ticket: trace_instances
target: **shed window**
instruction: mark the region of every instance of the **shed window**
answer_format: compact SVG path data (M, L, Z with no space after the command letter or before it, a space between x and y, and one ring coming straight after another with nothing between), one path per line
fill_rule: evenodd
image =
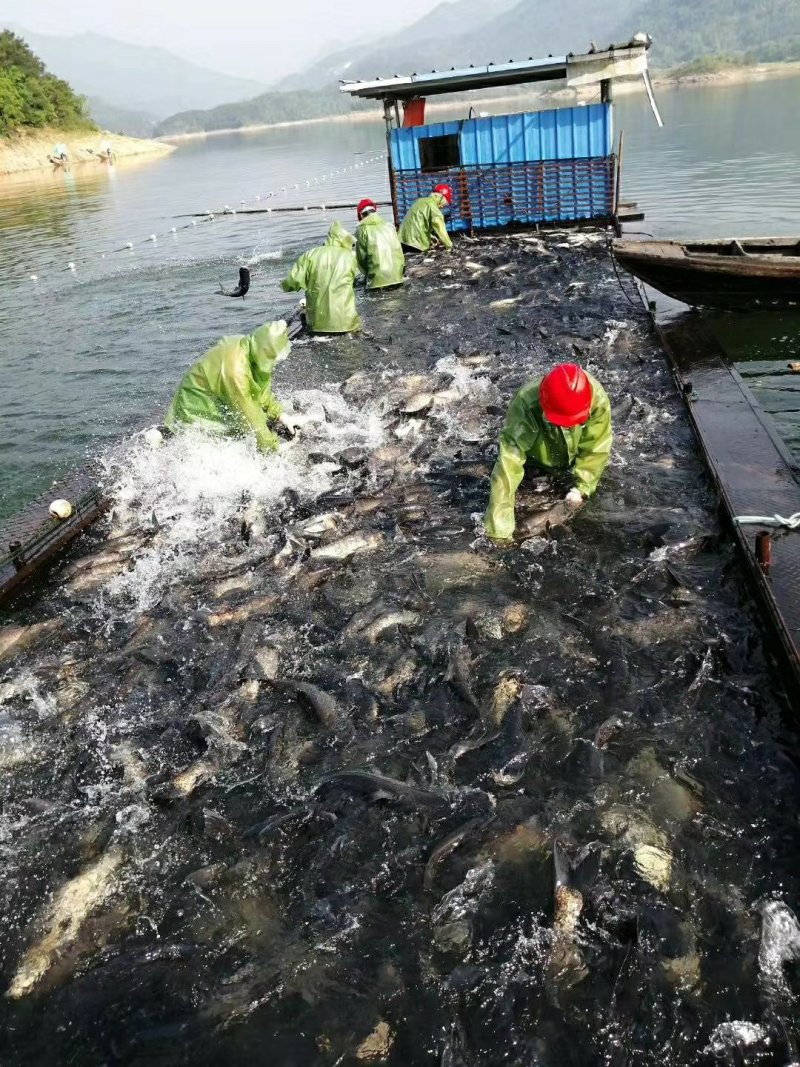
M440 136L423 138L419 142L420 159L422 172L433 171L461 166L460 139L458 134Z

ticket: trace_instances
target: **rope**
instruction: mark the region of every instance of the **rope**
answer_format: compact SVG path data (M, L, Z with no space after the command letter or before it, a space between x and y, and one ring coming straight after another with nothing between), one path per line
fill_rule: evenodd
M787 517L776 514L769 516L745 515L739 516L735 516L733 521L741 525L749 524L782 527L792 530L800 529L800 512L797 512L792 515Z
M615 257L613 253L610 238L606 243L606 248L612 264L620 290L630 304L640 311L642 310L642 304L640 300L631 298L626 290L619 273Z

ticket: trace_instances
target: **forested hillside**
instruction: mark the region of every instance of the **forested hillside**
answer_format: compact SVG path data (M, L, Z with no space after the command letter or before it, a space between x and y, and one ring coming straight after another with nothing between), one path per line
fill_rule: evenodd
M159 124L155 131L156 136L227 129L238 129L246 126L294 121L350 112L356 108L369 106L361 103L354 105L348 97L332 89L318 91L270 92L240 103L224 105L205 111L198 110L179 113Z
M338 114L351 110L353 105L337 91L338 81L482 63L585 50L593 40L598 47L629 40L634 33L644 31L652 34L651 67L666 69L694 63L696 69L715 69L723 62L770 61L800 59L800 0L608 0L601 6L594 0L567 0L556 6L549 0L503 0L495 5L468 0L457 0L440 6L402 33L328 55L283 83L304 87L295 91L266 93L251 100L203 111L183 112L164 121L156 132L165 134L229 128ZM713 57L705 68L696 66L701 57Z
M54 127L67 130L93 127L84 99L74 93L69 84L49 73L41 61L21 39L8 30L0 33L0 135L7 135L20 128Z
M720 56L757 61L775 61L800 59L800 0L702 0L648 0L637 9L634 16L619 27L620 31L632 29L632 23L650 33L654 39L651 61L661 67L678 66L702 56Z

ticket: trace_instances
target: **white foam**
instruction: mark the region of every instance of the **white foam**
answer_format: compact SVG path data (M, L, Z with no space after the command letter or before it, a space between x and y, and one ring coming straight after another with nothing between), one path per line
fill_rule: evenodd
M138 612L147 611L181 575L191 574L197 560L218 554L229 541L243 507L262 516L268 529L270 513L286 490L291 490L308 501L331 488L337 466L310 463L309 452L352 446L377 447L385 433L379 416L367 410L356 414L340 394L319 390L296 392L293 402L320 420L305 427L301 436L281 445L277 454L260 455L252 439L233 439L212 435L196 427L183 428L160 449L151 449L138 437L105 459L105 483L111 491L114 524L123 532L150 528L154 518L160 528L153 541L136 555L132 568L114 576L100 592L97 603L100 610L118 611L125 605Z

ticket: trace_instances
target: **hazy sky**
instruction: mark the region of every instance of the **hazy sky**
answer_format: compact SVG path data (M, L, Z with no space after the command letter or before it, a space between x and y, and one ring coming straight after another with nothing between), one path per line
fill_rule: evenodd
M205 66L267 82L299 68L332 45L385 34L411 22L433 8L439 0L404 0L400 3L386 5L371 0L193 0L0 0L0 21L14 22L34 32L68 34L92 31L140 44L160 45Z

